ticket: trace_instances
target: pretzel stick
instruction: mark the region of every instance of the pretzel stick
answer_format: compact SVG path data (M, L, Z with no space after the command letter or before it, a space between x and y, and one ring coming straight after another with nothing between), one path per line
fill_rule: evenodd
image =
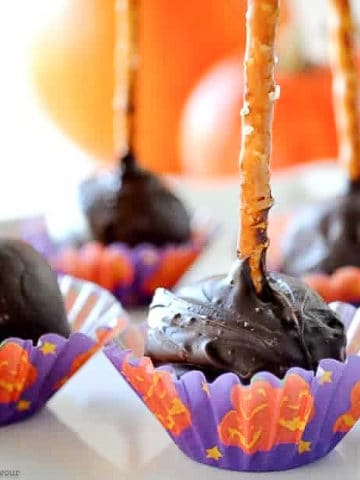
M271 151L271 134L274 104L279 92L274 82L275 50L274 45L279 9L279 0L248 0L247 21L247 35L244 68L244 105L242 111L242 142L240 156L241 195L240 224L238 242L238 258L248 258L249 262L251 279L257 292L261 293L264 282L265 253L269 243L267 235L268 217L268 212L272 205L272 200L269 182L270 178L269 163Z
M360 142L359 115L357 106L358 98L358 87L357 74L354 56L354 28L349 0L329 0L330 55L332 67L333 79L333 95L338 137L340 161L344 164L347 171L351 182L356 182L360 180Z
M137 46L138 0L116 0L115 8L116 18L116 38L114 58L115 81L113 105L113 131L115 154L121 158L129 153L134 153L135 131L135 96L136 80L139 60Z

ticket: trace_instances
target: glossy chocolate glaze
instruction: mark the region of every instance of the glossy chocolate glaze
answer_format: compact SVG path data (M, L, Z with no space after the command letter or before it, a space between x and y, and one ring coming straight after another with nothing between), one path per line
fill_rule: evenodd
M192 369L201 369L210 380L224 372L233 372L239 376L246 384L254 373L267 370L282 378L287 370L294 366L315 370L321 358L345 359L345 335L342 323L317 294L299 281L284 275L272 273L267 275L264 289L261 297L256 293L250 278L247 260L236 262L228 275L215 276L189 287L184 287L174 294L164 289L157 289L152 302L148 319L149 325L146 352L156 364L172 364L179 375Z
M70 328L68 323L64 305L55 274L46 262L32 247L21 241L12 239L0 239L0 341L10 337L17 337L25 339L32 339L36 344L39 337L45 333L56 333L67 337L70 333Z
M348 265L360 267L360 189L358 184L352 184L348 194L332 200L322 206L309 208L296 217L284 238L281 271L290 275L298 276L315 272L333 273L337 268Z
M162 246L169 243L181 243L189 240L191 234L190 217L181 201L162 183L158 177L137 165L132 154L129 154L122 159L119 177L107 182L97 178L90 179L81 187L81 201L90 226L93 237L104 244L115 242L124 242L132 247L141 243L149 243L156 246Z

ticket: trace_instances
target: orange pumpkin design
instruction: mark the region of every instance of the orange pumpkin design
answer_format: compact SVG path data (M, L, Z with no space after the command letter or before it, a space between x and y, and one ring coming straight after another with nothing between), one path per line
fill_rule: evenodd
M142 396L144 402L157 418L164 427L174 436L178 436L192 424L191 415L188 409L184 404L178 394L171 380L171 373L164 371L159 371L154 369L149 358L143 357L138 365L131 365L126 359L122 368L122 373L138 394Z
M347 433L355 424L360 417L360 381L355 384L355 385L352 389L350 398L351 402L351 406L349 410L339 417L334 424L333 429L334 433L338 432Z
M326 302L339 301L348 302L350 303L356 301L360 298L360 268L351 266L344 266L339 268L329 275L319 273L310 274L303 279L308 285L319 293L323 297Z
M238 447L248 454L252 454L259 451L269 451L276 445L282 443L291 443L298 444L300 440L313 411L313 398L310 392L309 385L298 375L293 374L287 377L282 388L274 387L268 382L264 380L254 382L250 387L235 385L231 392L231 401L235 409L228 412L221 421L218 427L219 438L225 445Z
M198 255L198 249L191 249L184 247L179 247L174 249L170 249L166 252L159 268L149 279L147 279L143 288L144 292L149 294L154 291L158 287L171 288L182 275L192 264Z
M28 352L15 342L9 342L0 347L0 403L6 403L17 402L25 389L34 384L37 378L37 370L30 362Z
M125 286L130 285L134 280L134 268L128 256L123 252L111 247L106 247L98 242L93 241L83 245L78 251L73 247L68 247L61 251L51 263L54 269L79 278L96 283L102 287L111 290L118 285Z
M102 345L97 344L93 345L90 349L76 356L71 365L68 373L54 385L54 390L57 390L63 386L87 361Z

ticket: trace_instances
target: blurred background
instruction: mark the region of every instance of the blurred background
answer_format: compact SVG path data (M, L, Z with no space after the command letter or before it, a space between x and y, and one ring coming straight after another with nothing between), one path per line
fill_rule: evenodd
M0 30L0 58L1 62L0 89L0 128L1 188L0 219L39 214L49 206L62 205L67 191L96 167L114 165L112 141L112 117L114 18L114 1L110 0L14 0L1 3ZM141 71L138 92L139 109L137 150L141 163L154 171L179 176L204 191L206 182L221 182L225 190L230 179L236 178L238 153L240 141L240 111L242 92L242 57L244 50L245 0L151 0L142 2L141 21ZM279 62L277 77L281 87L281 100L276 106L272 170L280 173L292 166L336 158L337 149L331 98L330 72L328 66L326 23L326 0L283 0L278 50ZM353 1L358 19L360 3Z

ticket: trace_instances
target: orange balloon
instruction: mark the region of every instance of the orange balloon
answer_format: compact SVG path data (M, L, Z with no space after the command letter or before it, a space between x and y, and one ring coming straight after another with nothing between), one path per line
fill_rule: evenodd
M240 111L243 101L243 75L242 62L237 58L228 58L216 64L202 79L191 94L185 105L180 125L180 152L185 172L198 175L220 175L235 174L238 170L238 159L240 144L240 130L241 126ZM300 73L291 73L279 72L276 77L281 89L280 99L275 106L273 133L272 169L278 169L318 159L333 158L337 153L337 144L332 102L330 69L322 68L314 68Z
M51 23L34 38L31 50L31 72L35 89L43 105L52 118L66 134L82 147L99 159L108 160L113 157L112 136L112 110L113 70L112 61L114 38L113 0L70 0L67 4L62 16L54 17Z
M181 111L185 100L196 83L213 62L232 52L242 52L244 47L245 15L246 2L237 0L197 0L193 2L181 0L152 0L142 2L140 25L142 35L140 51L142 58L138 97L140 106L138 120L138 152L141 163L156 171L177 172L180 168L177 138ZM63 131L79 145L98 159L108 163L113 161L112 122L114 20L114 0L72 0L67 2L63 16L39 32L34 39L31 52L31 71L34 85L39 98L48 113Z

